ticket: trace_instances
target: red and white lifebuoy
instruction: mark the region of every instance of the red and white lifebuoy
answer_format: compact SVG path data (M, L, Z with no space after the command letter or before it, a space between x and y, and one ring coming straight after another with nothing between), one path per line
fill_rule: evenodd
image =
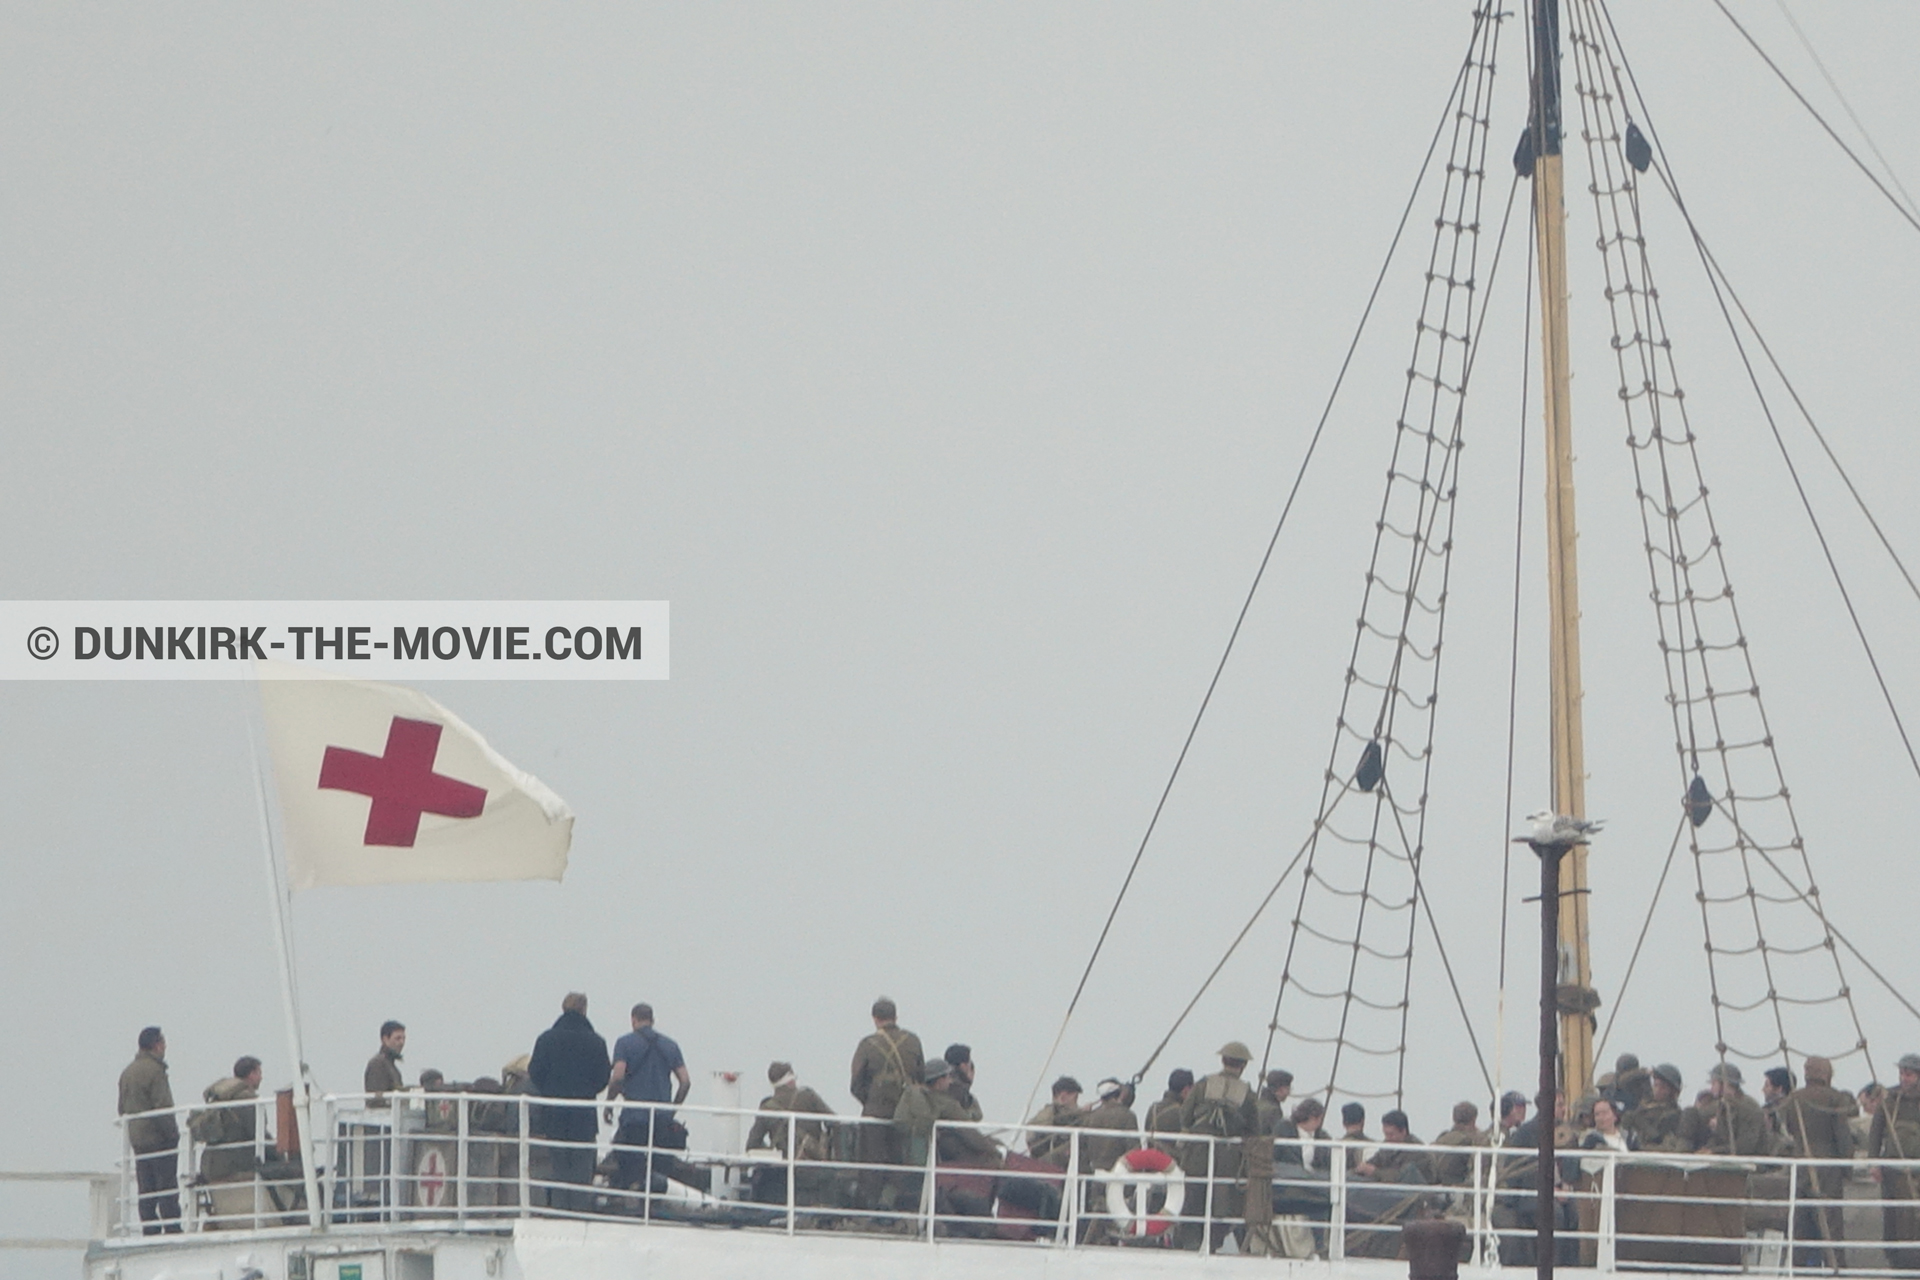
M1139 1237L1159 1236L1169 1230L1184 1208L1186 1174L1168 1153L1150 1148L1137 1148L1126 1153L1109 1169L1095 1176L1106 1187L1106 1207L1121 1234ZM1157 1194L1160 1202L1157 1208L1152 1205Z

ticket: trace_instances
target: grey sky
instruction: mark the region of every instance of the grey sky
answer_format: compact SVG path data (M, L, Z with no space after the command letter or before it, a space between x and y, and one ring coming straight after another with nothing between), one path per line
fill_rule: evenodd
M312 892L295 906L308 1052L323 1085L353 1089L384 1017L410 1024L408 1072L497 1073L581 986L606 1032L641 998L684 1046L697 1082L786 1057L837 1106L868 1002L884 990L931 1046L974 1044L988 1114L1010 1118L1024 1099L1270 530L1465 44L1469 5L1137 5L158 8L14 5L0 20L5 428L0 440L10 598L662 598L674 603L675 676L666 684L430 688L580 814L566 883ZM144 1022L167 1026L176 1094L190 1097L246 1051L287 1081L238 687L18 685L0 689L0 955L6 956L3 1168L106 1166L113 1082ZM1089 1079L1137 1068L1307 828L1330 731L1409 334L1428 198L1215 711L1057 1065ZM1920 556L1911 430L1920 242L1797 110L1708 4L1620 3L1619 27L1696 215L1903 553ZM1650 201L1652 247L1750 635L1829 912L1896 981L1912 985L1907 813L1919 796L1670 209ZM1482 1038L1492 1037L1501 834L1544 799L1544 623L1528 623L1515 812L1500 812L1519 330L1516 312L1490 327L1469 444L1436 795L1432 892ZM1613 820L1595 860L1596 966L1609 1007L1673 820L1671 748L1580 176L1571 183L1592 812ZM1799 3L1794 11L1910 188L1920 176L1912 5ZM1701 1075L1712 1055L1698 935L1684 891L1670 891L1613 1044ZM1797 427L1789 432L1903 706L1920 721L1920 676L1906 660L1920 616ZM1155 1068L1204 1066L1220 1039L1261 1037L1279 970L1278 932L1264 927ZM1443 1129L1447 1103L1483 1093L1445 992L1427 964L1416 981L1414 1128ZM1504 42L1487 202L1498 213L1523 115L1519 27ZM1920 1042L1920 1030L1861 974L1854 981L1882 1062ZM1771 4L1738 7L1835 120L1842 118ZM1507 1081L1524 1080L1526 979L1511 990ZM1509 255L1500 290L1517 303L1525 260Z

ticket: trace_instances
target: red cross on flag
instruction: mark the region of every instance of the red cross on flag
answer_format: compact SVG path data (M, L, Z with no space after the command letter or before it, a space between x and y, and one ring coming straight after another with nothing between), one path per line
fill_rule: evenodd
M261 663L267 736L282 813L288 869L293 888L402 882L561 879L566 863L574 814L554 792L498 755L475 730L429 697L401 686L320 676L303 669Z

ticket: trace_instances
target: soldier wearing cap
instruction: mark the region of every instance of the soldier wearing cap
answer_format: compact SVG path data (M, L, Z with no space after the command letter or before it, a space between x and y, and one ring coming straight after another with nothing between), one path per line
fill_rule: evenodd
M1610 1089L1603 1087L1602 1091L1608 1093L1618 1105L1623 1114L1648 1101L1651 1095L1651 1072L1641 1065L1637 1055L1626 1053L1618 1057Z
M1788 1094L1775 1111L1790 1145L1790 1154L1800 1158L1851 1159L1854 1147L1851 1119L1857 1109L1851 1094L1832 1088L1832 1064L1827 1058L1809 1056L1804 1063L1805 1084ZM1846 1168L1832 1167L1802 1167L1798 1174L1798 1196L1801 1201L1795 1235L1803 1243L1802 1266L1838 1265L1830 1250L1807 1249L1804 1242L1842 1240L1845 1214L1839 1203L1817 1208L1807 1201L1841 1200Z
M1702 1150L1737 1156L1757 1156L1770 1154L1770 1131L1766 1116L1760 1105L1745 1095L1742 1089L1742 1072L1736 1064L1723 1061L1714 1066L1709 1073L1710 1091L1714 1098L1710 1134Z
M1072 1076L1062 1076L1054 1082L1050 1091L1053 1100L1028 1119L1027 1126L1063 1127L1076 1125L1086 1113L1079 1103L1082 1087ZM1070 1135L1056 1132L1029 1132L1028 1151L1033 1158L1046 1161L1062 1169L1067 1168L1072 1144Z
M1660 1063L1649 1072L1650 1096L1646 1101L1636 1106L1621 1119L1621 1127L1631 1133L1642 1151L1695 1152L1706 1142L1707 1137L1694 1108L1680 1106L1678 1101L1684 1081L1677 1067L1669 1063Z
M908 1086L919 1084L926 1065L920 1039L897 1025L897 1009L892 999L882 996L870 1006L874 1031L860 1042L853 1057L850 1089L869 1122L861 1125L857 1132L856 1161L863 1165L902 1164L905 1156L900 1132L890 1123ZM862 1208L892 1209L900 1206L900 1196L909 1189L905 1181L872 1167L860 1169L857 1180L857 1197Z
M1885 1090L1874 1115L1868 1136L1868 1159L1901 1161L1920 1160L1920 1054L1909 1053L1898 1060L1899 1085ZM1920 1208L1910 1203L1920 1196L1920 1168L1880 1165L1873 1170L1880 1184L1883 1207L1883 1240L1904 1242L1906 1247L1886 1247L1888 1264L1898 1270L1920 1270L1920 1250L1911 1244L1920 1239Z
M1212 1150L1212 1214L1216 1220L1214 1248L1218 1248L1232 1222L1241 1215L1242 1198L1237 1184L1241 1167L1240 1140L1258 1131L1259 1119L1254 1089L1241 1077L1252 1056L1245 1043L1231 1040L1219 1050L1223 1068L1197 1082L1182 1107L1182 1130L1224 1141L1190 1144L1181 1163L1189 1179L1207 1177L1210 1146Z

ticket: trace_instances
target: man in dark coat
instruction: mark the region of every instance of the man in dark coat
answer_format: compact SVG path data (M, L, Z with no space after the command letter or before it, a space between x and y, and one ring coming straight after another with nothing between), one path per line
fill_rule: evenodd
M537 1038L529 1066L529 1080L536 1096L573 1099L595 1099L608 1083L612 1071L606 1041L594 1029L586 1015L587 997L575 991L564 997L561 1014L552 1027ZM553 1181L586 1187L590 1185L596 1159L597 1120L595 1107L535 1107L531 1120L537 1134L551 1140L550 1155ZM549 1207L579 1212L592 1209L592 1191L552 1188L547 1197Z
M165 1061L166 1042L159 1026L149 1026L138 1033L138 1053L121 1074L118 1087L118 1114L137 1117L126 1122L127 1138L136 1159L139 1216L144 1234L175 1233L181 1231L177 1179L179 1134Z

